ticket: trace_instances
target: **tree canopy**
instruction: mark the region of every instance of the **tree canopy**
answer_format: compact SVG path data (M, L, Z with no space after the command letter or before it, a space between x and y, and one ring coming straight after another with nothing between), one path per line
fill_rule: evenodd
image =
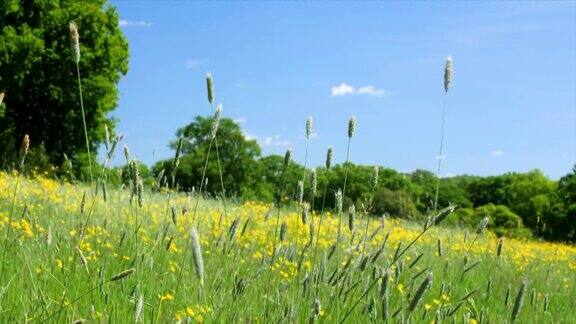
M119 19L116 9L106 4L105 0L5 0L0 3L0 92L5 92L4 111L0 118L0 168L12 162L17 153L22 136L26 133L31 137L31 153L43 154L52 165L61 165L64 154L74 158L85 151L84 134L80 110L76 67L72 57L69 23L74 20L79 27L81 57L79 62L90 145L94 151L104 138L104 127L105 123L112 131L115 121L106 115L116 107L118 99L117 83L128 70L128 44L118 25Z

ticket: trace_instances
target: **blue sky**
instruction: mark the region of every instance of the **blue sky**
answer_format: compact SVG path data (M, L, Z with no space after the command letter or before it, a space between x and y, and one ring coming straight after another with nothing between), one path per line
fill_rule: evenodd
M351 160L355 163L384 165L402 171L412 171L418 168L435 170L439 142L443 88L443 65L447 54L454 58L454 80L447 98L447 126L443 175L471 174L488 175L539 168L555 179L569 171L576 160L576 12L575 3L499 2L317 2L227 2L205 3L177 1L110 1L118 8L122 28L130 44L130 70L120 83L120 103L113 114L119 121L117 132L123 134L133 154L148 164L174 155L166 145L175 138L176 129L190 122L195 115L210 114L205 88L205 74L210 71L214 76L217 102L223 104L223 114L240 122L245 133L259 141L265 154L282 153L291 145L296 160L302 163L304 158L304 129L306 116L313 115L315 135L310 144L312 165L322 165L327 147L334 146L336 162L344 161L347 136L347 119L354 114L357 119L357 131L352 143Z

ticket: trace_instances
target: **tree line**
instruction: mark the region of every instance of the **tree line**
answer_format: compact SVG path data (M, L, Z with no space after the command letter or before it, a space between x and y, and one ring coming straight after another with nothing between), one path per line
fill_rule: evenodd
M441 179L437 206L444 207L453 204L459 208L446 222L455 225L473 228L486 216L491 217L489 226L497 235L517 237L537 237L549 240L576 241L576 165L573 170L558 181L551 180L538 169L523 173L511 172L501 175L487 177L464 175ZM344 209L353 204L360 210L365 210L373 216L385 215L424 222L433 212L435 190L438 179L432 172L424 170L402 173L390 168L378 167L379 181L373 191L371 180L375 166L342 163L330 167L322 166L316 167L317 190L311 207L317 212L331 210L335 204L334 192L342 188L347 168L347 186L344 198ZM282 180L285 188L282 199L295 204L298 199L298 182L305 178L304 195L310 197L310 175L312 171L295 162L291 162L283 178L284 157L279 155L264 156L258 143L245 137L239 125L229 118L222 118L218 130L219 148L225 195L230 199L274 202ZM182 143L179 167L173 173L173 158L160 161L149 167L140 163L140 172L147 186L156 191L168 187L193 193L198 188L209 147L212 117L197 116L194 121L177 131L176 138L170 145L175 151L180 139ZM218 198L223 194L216 156L212 153L206 167L206 181L203 193ZM130 186L128 166L108 169L108 180L111 184ZM74 165L62 166L61 176L86 180L87 167L79 161ZM174 173L174 184L171 178Z

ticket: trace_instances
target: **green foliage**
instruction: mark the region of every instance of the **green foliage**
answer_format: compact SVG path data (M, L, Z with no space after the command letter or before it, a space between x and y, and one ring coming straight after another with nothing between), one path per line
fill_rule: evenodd
M498 236L521 237L525 237L530 236L530 231L526 228L524 226L521 218L513 212L506 206L500 205L489 204L476 208L474 215L477 226L484 217L489 217L490 221L488 227L494 231Z
M51 165L61 165L64 153L71 157L86 150L79 104L79 96L75 63L71 60L72 54L69 31L69 22L75 20L79 27L81 52L80 66L88 129L93 152L103 137L105 123L111 130L115 122L106 115L116 107L118 98L117 84L120 78L128 70L128 45L118 25L118 14L112 6L107 5L105 0L68 1L50 0L37 1L29 0L4 0L0 4L0 90L6 92L4 113L0 121L0 166L7 167L16 157L22 136L27 132L31 137L31 148L41 148Z
M206 177L208 181L206 192L212 194L221 194L221 187L216 150L216 141L212 141L210 136L213 118L197 116L193 122L178 130L176 135L183 138L182 155L176 174L177 183L182 190L189 190L198 186L201 179L208 152L210 153L206 170ZM218 130L217 140L224 185L227 195L236 196L242 196L243 194L254 195L250 190L257 167L255 159L260 156L261 150L255 140L247 140L238 125L228 118L221 118ZM158 163L153 167L155 176L163 169L168 177L172 172L172 160L166 160ZM171 143L171 148L176 149L177 140Z

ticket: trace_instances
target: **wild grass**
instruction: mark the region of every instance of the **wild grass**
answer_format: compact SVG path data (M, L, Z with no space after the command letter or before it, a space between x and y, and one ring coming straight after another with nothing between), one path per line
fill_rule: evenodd
M389 321L431 322L438 318L440 322L457 321L535 323L575 323L576 247L542 242L507 239L505 245L489 232L467 237L464 230L432 226L407 250L408 244L422 233L422 224L387 218L382 228L382 222L357 217L353 222L358 231L369 225L366 246L367 261L362 260L363 236L342 230L341 263L337 263L333 251L339 220L337 214L324 213L322 226L314 240L319 252L313 266L313 255L305 255L298 270L301 252L310 241L309 235L294 241L294 233L309 231L309 224L303 224L300 206L283 206L278 216L289 239L277 240L277 250L272 240L277 219L266 216L272 206L255 202L229 204L230 214L237 216L236 220L226 219L218 226L223 206L218 199L172 193L172 203L178 208L176 221L164 225L166 193L153 193L144 189L141 209L135 200L130 204L130 190L109 188L107 202L100 196L95 198L93 215L83 238L78 240L84 219L80 206L88 188L41 178L34 180L22 178L12 221L0 296L0 322L44 321L71 322L80 319L91 321L132 322L136 318L144 322L170 322L189 318L194 321L219 322L242 322L264 320L274 322L336 322L336 306L341 309L340 319L352 308L346 322ZM0 173L0 228L6 231L13 188L17 175ZM138 246L134 246L134 210L140 208ZM189 210L198 201L196 221L190 214L181 214L183 207ZM310 213L308 221L318 224L321 215ZM366 290L373 281L379 289ZM442 243L442 257L438 253L439 239ZM180 264L187 248L185 263ZM274 262L269 264L275 250Z

